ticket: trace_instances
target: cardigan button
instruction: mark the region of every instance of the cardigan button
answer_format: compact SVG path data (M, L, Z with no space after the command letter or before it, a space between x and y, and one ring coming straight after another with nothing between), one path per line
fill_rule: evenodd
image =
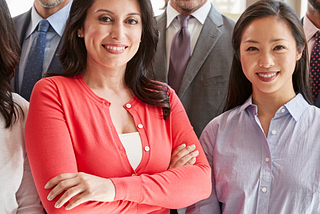
M146 150L148 152L150 149L149 145L148 147L147 145L145 148L145 152Z
M142 124L138 124L138 128L141 128L139 129L143 128L143 125Z
M129 104L126 104L127 109L128 108L131 108L131 104L127 103Z

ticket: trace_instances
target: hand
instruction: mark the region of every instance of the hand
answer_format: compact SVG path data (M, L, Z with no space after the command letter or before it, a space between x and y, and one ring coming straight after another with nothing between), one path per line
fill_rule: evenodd
M64 193L56 203L54 207L59 208L65 204L73 197L76 197L64 208L67 210L71 209L85 202L89 201L110 202L114 200L115 196L115 189L114 185L111 180L80 172L81 173L71 173L61 174L57 176L52 179L45 185L45 189L49 189L53 188L47 197L49 201L53 200L55 198L64 191Z
M196 147L195 145L186 146L186 144L181 144L183 145L178 146L173 152L171 156L171 160L170 165L168 169L178 168L179 167L189 165L193 165L196 161L196 157L198 156L199 152L198 150L194 151Z

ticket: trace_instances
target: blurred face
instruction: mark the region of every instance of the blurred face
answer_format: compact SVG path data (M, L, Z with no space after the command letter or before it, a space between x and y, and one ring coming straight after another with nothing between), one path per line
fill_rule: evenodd
M315 10L320 11L320 0L308 0L309 3Z
M121 66L125 67L128 61L135 55L138 50L140 43L142 31L142 21L139 3L138 0L96 0L92 6L88 9L86 19L84 23L84 27L78 30L78 35L84 39L85 44L87 51L87 64L93 63L97 63L108 67Z
M65 1L66 0L37 0L43 7L47 8L51 8L56 6Z
M295 40L289 27L286 22L270 15L269 17L256 19L246 26L243 32L240 47L240 59L243 71L247 78L252 84L253 95L258 94L263 94L280 93L280 95L294 91L292 81L292 77L297 60L299 60L302 54L302 50L298 51Z
M190 14L195 11L207 2L207 0L170 0L170 5L179 12L183 14Z

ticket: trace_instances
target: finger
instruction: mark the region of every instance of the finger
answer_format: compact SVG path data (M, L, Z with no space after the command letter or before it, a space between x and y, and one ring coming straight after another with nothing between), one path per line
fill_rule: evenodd
M57 185L60 182L67 179L73 178L77 176L77 173L63 173L65 174L61 174L55 177L48 181L44 188L46 189L50 189Z
M71 199L71 198L76 196L77 195L82 193L82 190L79 185L76 186L71 188L66 191L65 192L59 199L56 203L55 206L55 208L59 208L61 207Z
M175 155L186 147L186 144L181 144L183 145L178 146L173 152L171 156L172 157L176 156Z
M90 200L89 196L90 195L85 192L81 194L73 199L65 208L67 210L73 209L75 207L80 205L81 204L86 202Z
M196 157L194 157L190 159L185 165L194 165L196 161Z
M183 166L188 165L187 163L193 158L197 156L198 156L199 152L197 149L196 151L192 152L191 152L188 154L187 154L178 160L174 166L174 168L177 168Z
M184 148L177 153L173 156L172 157L171 163L170 164L169 169L172 168L173 168L180 167L175 165L178 163L177 162L179 161L182 165L179 166L181 166L184 165L191 157L186 155L188 155L191 152L196 148L195 145L192 145L188 146ZM186 156L188 157L185 157Z
M47 199L50 201L57 197L59 195L64 191L65 191L75 186L79 183L76 178L69 178L71 179L66 179L59 182L51 191L48 195Z

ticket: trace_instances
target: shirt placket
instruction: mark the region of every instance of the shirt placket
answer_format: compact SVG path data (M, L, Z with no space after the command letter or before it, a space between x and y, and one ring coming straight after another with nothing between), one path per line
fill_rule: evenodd
M268 138L264 138L264 142L260 142L264 144L261 147L261 165L260 176L260 180L257 191L258 191L257 196L257 202L256 213L259 214L268 214L270 197L270 193L272 174L272 157L269 146L269 142L274 140L274 136L270 136L270 130L272 130L272 123L270 123L269 132ZM257 116L255 116L256 121L259 125L262 132L264 136L264 133L261 124Z

